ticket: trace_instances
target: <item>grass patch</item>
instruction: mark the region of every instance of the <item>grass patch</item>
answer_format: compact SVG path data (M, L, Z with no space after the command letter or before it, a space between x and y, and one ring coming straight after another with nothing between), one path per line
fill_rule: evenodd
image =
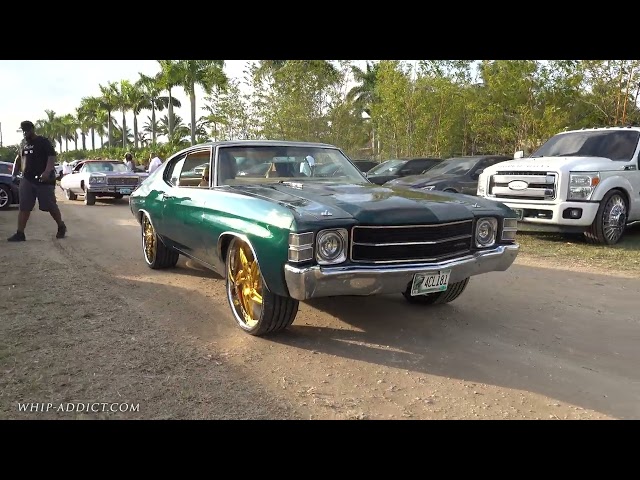
M629 272L636 272L640 277L640 225L628 228L620 242L613 246L594 245L586 243L581 235L568 236L560 234L529 232L518 232L517 240L521 247L519 255L523 257L542 259L556 263L560 266L578 266Z

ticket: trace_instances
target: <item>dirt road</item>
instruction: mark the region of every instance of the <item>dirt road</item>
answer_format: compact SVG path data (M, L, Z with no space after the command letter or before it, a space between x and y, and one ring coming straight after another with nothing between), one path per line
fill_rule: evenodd
M140 252L140 230L128 208L127 200L99 202L93 207L60 199L69 231L66 239L55 240L55 224L45 213L33 212L25 243L9 244L3 240L14 231L17 211L0 212L1 259L0 309L0 418L184 418L457 419L493 418L566 419L640 418L640 315L638 309L640 279L515 264L508 272L474 277L464 295L451 304L437 307L410 306L400 295L363 298L319 299L302 304L292 329L272 339L247 336L234 325L225 297L223 282L214 274L182 259L176 269L158 272L147 269ZM18 402L114 402L140 403L138 413L19 413Z

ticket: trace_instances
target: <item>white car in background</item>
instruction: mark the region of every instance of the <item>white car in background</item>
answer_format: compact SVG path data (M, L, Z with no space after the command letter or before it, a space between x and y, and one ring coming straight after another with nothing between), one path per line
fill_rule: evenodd
M105 197L119 199L125 195L129 195L148 177L148 173L142 172L130 172L122 161L114 160L87 160L78 163L74 168L73 172L63 177L60 184L68 200L76 200L78 195L84 196L84 204L89 205L94 205L97 197Z

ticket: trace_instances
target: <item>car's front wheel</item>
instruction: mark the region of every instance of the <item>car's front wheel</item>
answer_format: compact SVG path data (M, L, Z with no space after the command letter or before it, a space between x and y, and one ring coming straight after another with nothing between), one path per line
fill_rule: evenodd
M406 300L411 303L420 304L426 304L431 305L448 303L458 298L466 288L469 282L469 278L466 279L448 286L447 290L439 292L437 292L421 295L411 296L411 283L408 285L407 290L403 294Z
M92 192L86 191L85 192L84 201L85 205L95 205L96 199L96 194Z
M150 268L155 269L171 268L177 264L179 257L179 253L173 249L165 245L159 237L154 228L147 214L143 214L141 223L142 237L142 248L145 261Z
M259 336L280 331L290 326L293 322L297 313L299 304L297 300L275 294L269 291L264 282L258 262L250 246L240 238L234 238L227 251L226 262L226 285L228 301L235 319L240 328L251 335Z
M9 208L11 204L12 201L11 192L10 188L4 185L0 185L0 210L4 210Z

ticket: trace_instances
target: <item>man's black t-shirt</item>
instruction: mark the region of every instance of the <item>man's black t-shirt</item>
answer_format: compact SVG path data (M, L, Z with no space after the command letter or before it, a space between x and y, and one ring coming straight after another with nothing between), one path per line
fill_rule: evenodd
M23 166L23 176L28 179L34 180L44 172L47 162L49 156L56 156L56 152L51 143L46 137L40 136L36 136L33 141L26 140L22 150L22 155L26 160ZM51 183L55 184L55 170L50 180L42 183Z

